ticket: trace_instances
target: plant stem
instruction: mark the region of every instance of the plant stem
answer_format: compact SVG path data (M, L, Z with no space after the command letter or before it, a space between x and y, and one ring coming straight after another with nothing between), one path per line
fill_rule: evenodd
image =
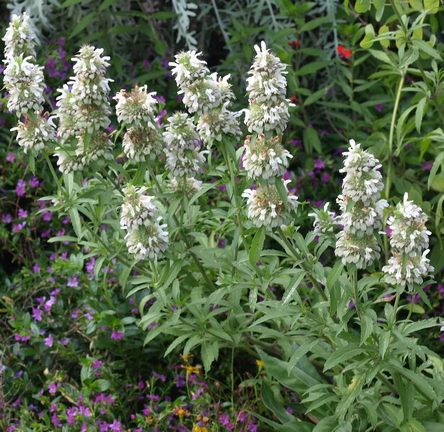
M393 110L391 123L390 127L388 149L388 167L386 183L385 199L388 200L390 196L390 191L393 166L392 156L393 152L393 147L394 133L397 113L402 90L405 77L405 72L403 72L400 77L398 85L397 92L395 96L395 101Z
M60 182L56 174L53 166L51 162L47 153L45 152L43 152L45 159L52 175L57 185L58 190L59 194L61 191L61 187Z
M322 288L316 279L312 276L307 264L286 237L279 226L277 229L280 237L292 253L294 257L298 261L303 261L298 264L303 270L307 272L307 275L310 281L316 289L321 297L323 301L328 301L327 297Z
M353 292L355 307L358 317L360 316L360 310L359 306L360 302L359 301L359 297L357 279L357 269L354 269L351 273L351 279Z

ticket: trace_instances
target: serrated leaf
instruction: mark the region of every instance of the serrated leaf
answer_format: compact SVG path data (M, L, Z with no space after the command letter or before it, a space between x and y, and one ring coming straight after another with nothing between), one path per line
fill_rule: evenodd
M323 371L325 371L333 368L340 363L345 362L361 354L365 351L363 348L353 347L353 344L350 344L341 348L340 348L334 352L330 356L325 363Z
M316 339L312 341L308 340L298 347L291 357L288 363L287 370L289 374L293 368L299 361L299 360L315 347L318 343L320 339Z

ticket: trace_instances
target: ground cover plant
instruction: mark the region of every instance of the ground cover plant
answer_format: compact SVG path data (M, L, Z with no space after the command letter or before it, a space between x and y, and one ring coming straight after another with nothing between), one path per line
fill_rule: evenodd
M0 373L1 426L7 431L304 431L436 431L442 429L444 388L440 315L443 309L442 258L442 45L439 40L439 2L358 2L354 3L248 2L247 14L238 13L236 2L188 5L174 0L168 12L120 2L44 4L53 15L75 17L66 29L40 48L34 43L52 32L34 12L34 21L25 13L7 17L4 30L4 115L0 152L3 161L0 235L2 240L2 341ZM198 13L202 17L214 14L228 57L215 68L209 69L211 28L191 28ZM144 55L124 51L125 43L138 44L147 37L154 48ZM104 16L115 25L109 31ZM191 48L202 47L205 55Z

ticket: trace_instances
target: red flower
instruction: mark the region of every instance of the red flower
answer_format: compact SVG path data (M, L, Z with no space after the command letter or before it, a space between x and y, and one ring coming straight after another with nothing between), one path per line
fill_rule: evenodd
M294 96L290 98L290 101L293 103L297 104L298 102L297 98Z
M295 49L300 47L300 43L297 41L291 41L293 42L288 42L288 45L294 48L295 48Z
M344 46L340 45L337 47L337 51L341 59L342 58L348 59L352 54L352 51L350 50L346 50Z

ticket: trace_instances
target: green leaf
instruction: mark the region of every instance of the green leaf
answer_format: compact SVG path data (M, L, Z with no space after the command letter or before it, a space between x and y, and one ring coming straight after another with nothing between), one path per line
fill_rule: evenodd
M429 189L437 172L437 171L444 159L444 152L440 152L442 153L439 153L437 157L436 157L431 169L429 176L427 185Z
M330 417L325 417L319 421L319 422L313 430L313 432L329 432L336 431L337 429L338 424L338 420L332 416Z
M114 26L109 29L107 33L110 34L122 34L126 33L135 32L139 30L137 26L119 25L118 26Z
M366 312L360 315L361 334L360 345L362 345L368 338L372 333L374 327L375 317L370 315L370 311L364 311Z
M288 203L288 192L283 182L279 179L278 179L275 184L277 190L281 199L283 202L285 207L287 207Z
M251 246L249 254L249 260L251 265L255 266L259 260L261 252L262 252L264 244L265 236L265 228L266 227L262 226L257 231L255 235L251 244Z
M322 88L309 96L304 102L304 106L308 106L320 99L324 97L327 91L327 88Z
M414 47L415 46L419 49L437 60L441 62L441 56L439 52L433 48L426 42L421 39L413 38L412 42L413 42Z
M304 277L306 273L304 270L295 270L295 273L293 277L289 283L282 298L282 306L283 306L290 301L293 296L293 295L296 291L296 296L299 303L300 305L301 301L299 294L297 293L297 289L299 285Z
M303 135L303 139L304 147L306 151L308 154L312 154L314 148L318 154L321 155L322 153L321 143L319 137L317 130L312 127L306 127L308 128L304 129Z
M70 216L73 227L76 234L79 240L83 237L81 227L81 222L79 213L77 209L78 208L72 207L69 211Z
M397 389L400 398L404 416L404 420L409 420L412 416L414 405L414 399L415 393L414 389L410 383L405 383L408 385L405 385L403 380L399 373L392 373L392 376Z
M83 17L74 29L69 38L70 39L77 35L89 25L93 19L97 14L96 12L92 12Z
M395 67L395 65L393 61L385 52L377 50L371 49L368 51L377 59L392 66L393 67Z
M98 10L100 12L106 9L116 2L118 0L104 0L101 4Z
M382 359L384 359L387 349L389 345L391 336L391 332L389 331L384 331L380 337L379 346L380 354Z
M355 347L355 344L350 344L336 350L336 351L332 353L325 363L324 367L324 371L331 369L340 363L346 362L355 357L366 351L362 348Z
M322 16L324 17L320 17L313 19L310 20L301 26L300 31L301 32L312 30L320 26L325 22L330 20L330 16Z
M289 375L293 368L299 361L302 357L306 355L309 351L311 351L313 347L317 345L320 339L316 339L312 341L307 340L300 346L299 346L293 354L288 363L287 370Z
M301 76L311 74L329 65L331 61L318 61L316 62L312 62L302 67L295 73L297 76Z
M60 4L60 8L64 8L69 7L80 3L84 0L66 0L61 6Z
M424 9L428 11L429 14L436 14L438 11L440 4L439 0L424 0Z
M174 18L179 16L179 14L173 12L167 11L160 11L150 15L150 17L148 18L153 19L164 20Z
M427 100L426 96L418 102L415 114L415 124L417 132L420 133L421 128L421 124L424 116L424 109L426 105L427 101Z
M103 392L107 390L111 387L111 385L109 381L105 379L99 379L95 381L94 381L91 386L91 390L97 392Z
M261 386L261 393L262 399L266 407L283 423L291 421L294 419L292 415L288 413L282 405L277 400L272 388L268 386L264 380Z
M367 12L370 8L370 4L371 4L370 0L357 0L356 4L355 5L355 12L359 14Z

